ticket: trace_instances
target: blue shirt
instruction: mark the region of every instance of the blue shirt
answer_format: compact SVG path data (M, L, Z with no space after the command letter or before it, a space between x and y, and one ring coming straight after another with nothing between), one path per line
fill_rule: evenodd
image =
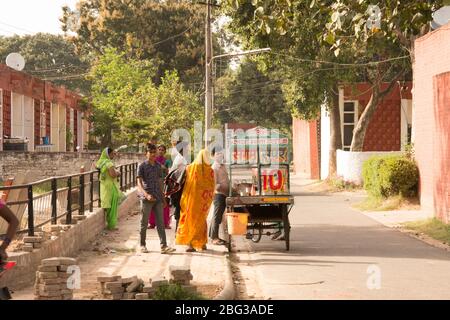
M153 165L147 160L139 165L137 177L142 179L142 182L144 190L158 200L161 201L163 200L163 196L161 188L162 180L162 169L160 164L156 162ZM139 199L145 199L144 194L138 193Z

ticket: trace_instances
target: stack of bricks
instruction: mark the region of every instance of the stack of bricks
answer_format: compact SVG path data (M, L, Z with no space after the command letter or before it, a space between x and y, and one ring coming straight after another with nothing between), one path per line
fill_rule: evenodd
M120 300L124 299L128 300L135 299L136 295L142 292L144 286L144 282L136 276L131 277L127 278L123 278L120 276L107 276L105 277L98 277L97 280L99 283L99 292L101 296L105 299L112 300Z
M42 242L44 241L43 237L39 236L28 236L23 238L24 245L22 249L24 251L29 252L33 252L34 249L40 249L42 246Z
M36 273L35 290L35 300L73 300L73 288L68 288L68 280L71 275L68 271L69 266L77 266L77 260L73 258L60 257L56 258L43 259Z
M189 267L177 266L171 266L169 267L170 277L170 283L173 284L178 284L183 286L188 285L190 285L190 281L193 280L193 276Z

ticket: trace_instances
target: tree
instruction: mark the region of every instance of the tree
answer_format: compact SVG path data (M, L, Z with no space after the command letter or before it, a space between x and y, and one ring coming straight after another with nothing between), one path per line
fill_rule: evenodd
M279 56L291 57L304 65L298 66L284 58L286 67L300 78L308 74L308 69L317 69L310 72L320 73L320 78L302 79L290 92L301 92L299 97L310 106L307 110L313 110L319 99L328 102L332 120L332 144L330 150L330 175L335 171L335 151L341 142L339 125L340 123L336 100L337 85L357 81L370 81L373 86L373 95L354 133L352 151L362 150L365 131L379 101L391 91L398 79L407 79L411 73L411 64L408 58L408 43L399 39L403 37L412 41L418 30L426 31L424 27L430 20L432 12L439 8L441 1L424 1L413 4L409 1L381 1L382 17L381 30L363 28L370 14L367 10L372 1L360 0L356 1L308 0L273 0L265 1L229 0L225 11L233 18L232 29L239 34L246 44L258 44L265 43L274 48ZM367 30L366 36L355 36L354 31ZM383 87L383 82L389 82L388 88ZM305 111L298 107L301 115ZM282 61L274 63L281 65ZM318 70L328 70L323 73Z
M292 120L291 114L283 97L283 93L280 80L273 79L259 71L257 63L251 60L245 60L236 71L229 69L226 75L218 79L215 89L216 93L215 103L215 107L217 111L217 117L222 124L235 121L247 123L254 121L255 124L269 128L276 128L290 131Z
M76 54L75 46L61 36L57 35L38 33L39 34L20 36L16 35L11 37L0 37L0 60L4 62L9 53L17 52L24 56L26 63L24 71L32 75L42 79L46 79L58 85L62 85L74 91L80 91L86 94L89 89L89 84L84 78L85 74L89 71L90 65L82 56Z
M92 82L92 94L91 103L94 108L93 114L91 119L95 125L93 134L100 138L102 146L143 142L155 135L162 141L169 143L172 131L177 128L192 129L195 120L201 120L202 108L199 104L196 95L192 92L185 89L176 72L169 72L163 77L159 86L154 84L151 80L156 71L154 63L148 60L127 59L125 53L119 53L114 49L107 49L93 68L89 77Z
M414 41L429 31L433 13L443 5L443 0L433 0L413 2L409 1L382 1L377 4L371 1L360 0L356 1L339 0L333 2L331 6L323 9L324 1L313 1L312 6L316 5L321 10L328 12L330 19L326 26L324 37L338 56L342 47L351 48L355 52L355 56L368 58L372 61L392 59L390 64L381 63L367 66L364 75L372 86L372 95L354 130L351 151L362 151L366 132L379 103L384 97L390 93L400 79L411 80L411 66L414 59ZM388 82L387 88L383 88L383 82Z
M237 7L235 2L227 2L224 6L224 13L232 18L229 29L238 36L245 48L269 47L273 50L268 54L258 56L259 66L263 72L271 74L271 78L279 79L283 89L284 97L288 107L295 116L306 120L317 119L321 106L325 104L330 112L332 122L331 133L330 158L330 174L336 171L336 150L341 148L340 115L337 106L338 81L347 79L351 81L354 74L345 73L347 67L340 66L339 62L346 62L344 55L337 57L333 55L331 51L325 48L319 36L323 31L319 21L325 21L328 17L321 12L313 11L308 1L297 1L295 9L290 12L285 11L286 18L277 18L279 23L273 26L265 26L264 19L261 15L261 11L255 11L256 7L248 1L241 1ZM267 2L266 12L272 12L271 2ZM319 61L329 61L330 63L321 63Z
M62 21L65 33L72 30L77 33L71 39L79 51L101 56L108 47L116 48L120 52L125 52L128 58L141 59L152 59L157 67L157 71L154 76L154 81L159 84L166 71L177 70L183 83L197 83L203 81L204 67L204 17L202 7L185 1L171 0L162 2L156 1L132 0L127 1L119 0L91 0L87 1L78 1L77 10L73 11L68 7L64 7Z

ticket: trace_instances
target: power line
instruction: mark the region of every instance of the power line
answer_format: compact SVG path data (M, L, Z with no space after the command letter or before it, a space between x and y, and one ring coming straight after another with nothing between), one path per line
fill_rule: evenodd
M24 28L15 26L4 22L0 21L0 24L11 27L18 30L24 31L30 33L34 33L34 32Z

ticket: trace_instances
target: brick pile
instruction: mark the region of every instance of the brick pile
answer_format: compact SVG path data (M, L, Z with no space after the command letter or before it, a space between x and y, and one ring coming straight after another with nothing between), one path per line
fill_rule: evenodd
M69 266L77 266L77 260L73 258L60 257L56 258L43 259L36 273L35 290L35 300L73 300L73 288L68 288L68 280L71 275L68 271Z

